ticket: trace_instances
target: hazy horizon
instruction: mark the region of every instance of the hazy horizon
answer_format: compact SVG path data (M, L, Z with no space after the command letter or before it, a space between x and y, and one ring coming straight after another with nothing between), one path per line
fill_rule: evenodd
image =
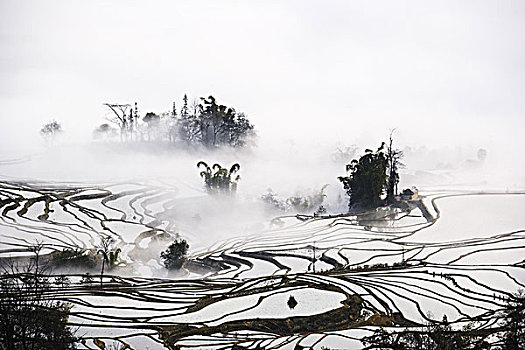
M2 129L18 129L12 119L30 121L36 130L50 118L62 121L66 130L74 131L77 125L91 130L105 115L104 102L139 103L141 112L170 110L173 101L179 103L186 92L191 98L211 95L247 113L262 132L272 129L275 122L312 132L336 129L293 124L308 118L312 124L322 115L323 124L350 122L364 128L362 133L371 133L370 123L398 128L408 134L420 131L421 126L437 118L448 127L437 125L439 131L448 131L452 137L468 125L485 136L493 129L511 132L510 125L523 126L525 74L522 64L525 52L522 36L525 25L525 5L519 1L496 3L488 1L446 2L435 3L415 1L398 2L294 1L253 1L248 3L237 1L156 1L148 4L135 1L97 1L81 2L59 1L3 1L0 43L3 52L1 85Z
M65 131L60 145L73 150L91 141L93 129L112 114L102 103L138 103L140 114L170 111L174 101L180 109L184 93L191 99L212 95L223 103L247 114L259 133L257 155L264 157L281 157L283 162L295 151L310 160L328 156L338 147L356 145L362 150L376 147L387 138L390 129L396 128L396 147L422 150L435 157L435 165L459 164L468 159L475 159L478 148L487 148L491 171L514 177L510 185L519 187L525 177L521 156L525 142L521 134L525 125L523 96L525 92L525 47L522 37L525 27L525 5L519 1L496 3L488 1L446 2L435 3L415 1L396 2L382 1L353 2L339 1L250 1L156 1L148 4L136 1L97 1L81 2L59 1L7 1L1 3L0 46L2 54L0 92L0 155L4 160L49 151L38 133L44 122L56 119ZM420 155L421 161L407 163L407 171L436 168ZM26 170L2 167L3 175L31 176Z

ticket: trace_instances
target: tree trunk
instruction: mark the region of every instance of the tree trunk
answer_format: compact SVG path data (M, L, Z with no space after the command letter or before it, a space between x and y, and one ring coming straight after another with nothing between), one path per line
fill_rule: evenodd
M103 284L104 265L105 267L105 259L103 259L102 267L101 272L101 276L100 278L101 288Z

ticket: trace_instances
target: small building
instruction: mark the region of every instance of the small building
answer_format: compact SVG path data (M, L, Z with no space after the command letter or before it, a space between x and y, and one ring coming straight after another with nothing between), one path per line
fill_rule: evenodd
M417 200L418 198L418 191L416 187L411 187L413 188L403 190L403 191L401 195L401 200Z

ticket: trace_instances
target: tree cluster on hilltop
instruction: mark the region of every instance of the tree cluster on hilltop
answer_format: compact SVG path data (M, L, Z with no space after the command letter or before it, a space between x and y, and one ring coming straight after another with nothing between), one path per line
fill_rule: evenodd
M237 148L246 146L255 134L254 127L243 112L237 112L234 108L219 104L213 96L197 99L190 104L187 95L184 95L181 108L177 110L175 102L171 111L159 114L151 112L146 113L141 119L136 102L134 108L128 104L105 104L111 110L112 116L109 120L116 128L107 123L99 126L94 133L95 138L110 138L119 135L121 141L166 141L172 144L182 146L205 147L211 149L226 146Z
M365 154L357 160L353 159L350 163L346 165L347 176L342 176L338 177L349 197L349 210L360 208L365 209L374 208L386 203L394 203L397 192L397 186L399 182L399 168L404 166L401 160L403 156L403 152L393 147L393 140L391 131L388 147L384 142L375 152L369 149L365 149ZM386 198L382 197L386 192Z

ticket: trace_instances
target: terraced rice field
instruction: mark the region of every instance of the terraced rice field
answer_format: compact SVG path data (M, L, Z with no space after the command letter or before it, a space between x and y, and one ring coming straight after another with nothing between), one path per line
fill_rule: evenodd
M81 348L94 349L119 343L134 349L229 349L235 346L252 349L360 348L360 339L380 327L414 327L446 316L454 327L475 320L479 330L494 327L508 298L520 288L525 288L525 193L460 193L456 192L426 193L420 201L411 203L409 211L384 209L357 215L295 216L275 218L244 233L217 240L209 228L195 230L191 223L206 219L206 213L188 218L191 212L207 199L196 191L194 196L182 196L179 189L162 183L152 184L131 183L97 186L78 184L65 185L3 181L0 185L0 259L29 257L32 253L27 249L37 241L44 243L43 255L66 248L95 249L103 237L111 237L122 250L123 266L87 281L83 271L53 272L67 275L73 283L52 289L51 296L73 304L70 321L82 338ZM179 234L190 242L190 257L183 272L170 274L159 264L159 253ZM292 308L288 304L291 295L298 304Z

